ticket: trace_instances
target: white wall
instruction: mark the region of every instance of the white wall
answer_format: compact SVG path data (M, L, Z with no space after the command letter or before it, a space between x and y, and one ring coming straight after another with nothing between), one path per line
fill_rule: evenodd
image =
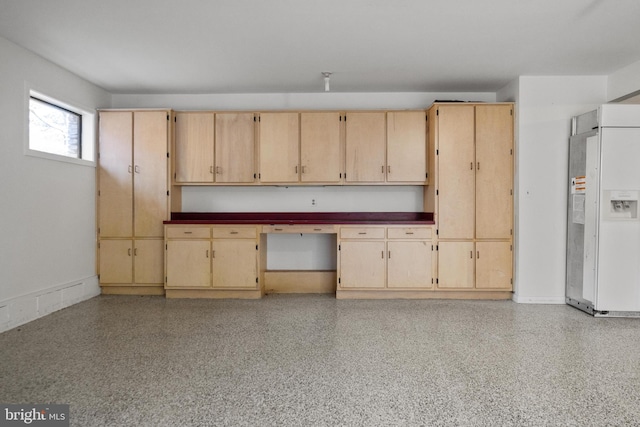
M608 76L607 84L608 86L607 100L611 101L630 94L636 92L640 91L640 60L623 68Z
M498 98L511 98L518 102L517 119L516 171L517 171L515 198L516 211L514 300L518 302L547 303L564 303L566 246L566 202L568 183L568 144L571 117L591 110L607 100L607 76L524 77L498 93Z
M34 54L0 37L0 130L0 197L2 201L0 212L0 332L100 293L95 273L95 167L81 165L27 156L24 153L28 114L27 94L30 87L50 96L86 109L110 106L110 94Z

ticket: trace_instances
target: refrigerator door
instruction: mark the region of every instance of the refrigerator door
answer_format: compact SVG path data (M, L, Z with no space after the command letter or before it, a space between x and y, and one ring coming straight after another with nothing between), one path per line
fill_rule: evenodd
M640 312L640 216L638 210L640 191L640 128L603 128L601 143L601 174L598 249L598 261L597 280L594 307L598 312Z

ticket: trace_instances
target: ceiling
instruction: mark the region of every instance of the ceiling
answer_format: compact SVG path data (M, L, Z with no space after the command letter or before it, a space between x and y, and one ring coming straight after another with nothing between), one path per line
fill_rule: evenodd
M114 93L241 93L320 92L324 90L322 71L331 71L331 92L494 92L519 75L607 75L640 59L640 0L631 0L189 0L0 0L0 35Z

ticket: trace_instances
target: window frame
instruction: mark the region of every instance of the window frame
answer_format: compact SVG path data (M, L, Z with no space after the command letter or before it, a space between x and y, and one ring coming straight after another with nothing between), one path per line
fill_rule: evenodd
M41 91L33 89L29 84L25 84L25 119L24 154L28 156L92 167L96 167L96 111L88 108L84 108L75 102L69 102L63 98L54 94L50 95ZM79 157L72 157L38 150L30 148L30 103L32 98L52 106L79 116L81 121L80 130L80 138Z

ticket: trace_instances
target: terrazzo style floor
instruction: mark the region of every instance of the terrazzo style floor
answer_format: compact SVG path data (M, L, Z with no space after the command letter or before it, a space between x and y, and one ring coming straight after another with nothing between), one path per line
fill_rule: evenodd
M505 301L339 301L327 295L277 295L254 301L228 300L167 300L161 297L101 296L0 334L0 403L70 403L72 426L566 426L640 426L640 319L593 318L567 305L526 305Z

